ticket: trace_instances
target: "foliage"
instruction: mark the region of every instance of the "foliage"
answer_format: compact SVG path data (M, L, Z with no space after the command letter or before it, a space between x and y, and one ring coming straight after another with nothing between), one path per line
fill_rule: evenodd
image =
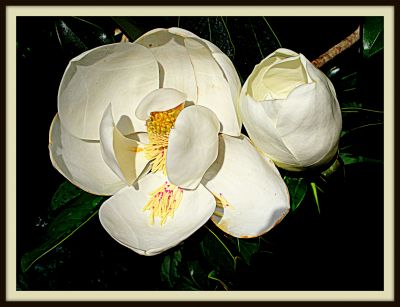
M293 173L281 171L291 196L291 213L277 228L259 238L249 239L238 239L222 233L211 221L182 244L149 261L134 257L140 274L146 271L141 265L157 266L158 277L148 289L191 290L271 289L280 285L290 287L291 281L268 283L262 288L254 278L268 272L276 278L279 274L276 268L270 267L268 263L284 264L282 259L292 259L289 273L302 272L300 260L303 251L295 249L295 240L308 240L299 234L315 237L316 223L332 210L333 203L340 198L334 194L345 187L346 181L357 182L371 170L379 175L374 182L380 184L383 159L383 94L381 85L373 87L375 92L370 94L372 84L381 84L383 76L382 66L383 42L383 17L369 17L358 21L361 25L361 41L321 68L333 82L342 108L343 127L338 158L326 168L312 173ZM152 28L178 26L185 28L214 43L229 56L237 68L243 82L257 63L264 57L281 46L296 49L297 45L307 50L307 46L318 44L318 40L299 35L301 29L287 35L285 25L290 24L290 18L248 17L143 17L83 18L62 17L37 19L18 19L19 29L17 47L20 73L24 72L23 64L34 65L34 61L42 61L41 53L52 52L52 58L47 58L47 63L58 63L54 68L60 77L64 66L70 58L93 47L119 41L122 34L115 35L114 30L118 27L131 41ZM95 196L80 190L67 182L62 182L52 197L37 215L45 216L46 223L41 223L40 240L19 245L20 263L18 289L27 290L36 288L31 282L41 272L55 268L50 266L56 257L63 258L71 250L79 249L78 244L71 236L81 230L96 214L105 197ZM119 259L110 258L119 262L118 269L128 289L135 290L135 283L130 283L129 278L141 278L133 272L128 273L128 255ZM345 31L336 31L335 41L329 40L326 44L333 45L353 31L356 24L347 22ZM324 38L330 36L326 28L327 24L319 20L307 21L325 25L318 30ZM92 256L102 260L104 251L100 245ZM131 252L123 247L121 251L112 243L106 243L124 256ZM331 33L340 25L340 20L331 19ZM324 43L314 51L318 55L327 50ZM56 106L55 96L49 99L50 110ZM30 225L18 229L23 233L29 232ZM57 283L48 283L48 288L57 289ZM317 247L305 244L312 251L320 251ZM24 203L18 202L19 209L23 210ZM302 25L298 19L291 24ZM65 242L69 237L70 245L66 247ZM57 262L59 267L64 267L65 263ZM313 287L318 287L318 282L312 282ZM59 176L54 184L61 183ZM22 78L19 85L25 84ZM378 234L382 230L377 226Z

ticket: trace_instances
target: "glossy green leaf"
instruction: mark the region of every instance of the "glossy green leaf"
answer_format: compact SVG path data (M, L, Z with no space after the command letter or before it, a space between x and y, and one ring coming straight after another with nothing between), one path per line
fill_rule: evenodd
M300 206L304 199L307 192L307 183L305 179L303 178L299 178L286 176L285 175L284 180L289 190L291 206L291 208L293 211L297 209Z
M350 154L351 153L342 153L341 152L340 157L345 165L355 164L358 163L377 163L379 164L384 162L382 160L374 159L363 156Z
M233 272L236 267L236 259L227 240L224 240L222 235L220 234L221 232L214 231L206 226L204 227L209 231L204 237L200 243L203 256L205 257L211 266L219 271L229 272Z
M185 262L187 267L185 273L182 277L181 283L179 285L179 290L201 290L208 289L208 284L207 275L204 271L204 269L201 265L199 260L190 260Z
M33 250L23 255L21 261L21 267L23 272L27 271L34 263L68 238L87 222L96 215L100 204L106 199L104 197L93 195L85 192L73 200L68 206L64 206L61 211L48 225L41 245Z
M260 247L260 240L259 238L251 239L241 239L237 238L237 247L242 259L244 260L247 265L250 265L251 256L259 251Z
M371 57L375 54L382 50L383 50L384 39L383 34L383 17L374 17L370 16L365 18L363 26L363 34L362 38L363 48L363 56L367 58Z
M85 192L74 185L68 181L65 181L65 182L61 184L53 196L50 205L50 209L53 210L57 210L61 208L81 195L85 193Z
M55 20L55 28L57 37L60 44L69 57L75 56L89 49L106 44L114 43L113 34L105 31L99 26L82 18L70 17L63 17Z
M171 254L166 255L161 265L161 272L160 270L161 277L161 281L165 283L171 288L173 288L180 277L179 267L182 261L182 255L180 250L176 250Z
M318 190L321 191L322 191L316 184L315 182L312 182L310 183L312 190L315 202L317 206L318 213L320 213L320 205L319 201Z

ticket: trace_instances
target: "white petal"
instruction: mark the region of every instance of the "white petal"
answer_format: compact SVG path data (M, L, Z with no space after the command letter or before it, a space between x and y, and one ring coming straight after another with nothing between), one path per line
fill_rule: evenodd
M221 211L222 217L214 215L212 219L222 230L234 236L243 238L259 236L273 228L288 213L290 206L288 189L272 161L260 154L245 136L235 137L220 135L219 151L218 158L206 173L202 181L205 187L217 195L221 195L230 204Z
M167 88L161 88L151 92L146 96L143 99L138 106L135 113L138 118L142 120L146 120L150 117L150 113L155 111L160 112L169 110L174 108L182 103L186 101L187 95L175 89Z
M61 120L68 131L79 138L97 140L99 139L99 126L104 111L111 101L114 115L117 120L124 115L129 116L136 131L145 131L145 124L134 117L134 111L138 103L146 94L159 87L159 78L157 62L151 53L141 45L128 43L118 43L95 48L73 59L68 66L61 81L58 96L58 109Z
M139 189L137 190L132 187L126 187L102 204L100 209L99 216L102 225L111 236L121 244L142 255L156 255L178 244L192 234L204 224L211 216L215 208L215 199L203 186L199 186L195 191L183 191L182 201L176 210L173 217L168 217L166 223L162 225L155 222L152 226L150 223L150 212L143 209L148 200L151 192L163 184L165 177L155 174L148 174L144 179L139 182Z
M218 152L218 132L220 128L218 120L212 111L202 106L189 106L181 111L175 123L174 128L171 129L168 144L166 164L167 174L170 181L174 184L183 188L193 189L197 187L204 173L215 160Z
M158 61L160 74L160 82L159 87L168 88L174 88L186 94L187 96L187 100L195 103L197 100L197 92L196 81L191 62L186 49L183 44L183 37L171 33L166 29L156 29L158 30L148 32L138 39L136 41L137 43L147 47Z
M298 165L304 167L319 165L330 160L336 153L339 138L341 129L341 114L339 105L336 98L335 93L331 91L330 80L320 71L314 68L311 63L308 63L307 69L314 83L298 87L293 91L285 101L280 113L276 128L281 136L283 141L294 156L299 161Z
M144 149L144 144L134 139L126 137L119 131L114 122L110 104L104 113L100 127L100 141L102 153L104 160L107 164L114 172L118 176L129 185L133 183L138 177L142 171L149 162L149 160L145 158Z
M241 92L240 105L240 111L244 125L250 137L257 147L266 153L275 161L276 160L289 164L296 164L297 162L290 151L283 142L275 127L275 123L277 119L277 115L281 106L282 101L273 100L269 100L261 102L257 102L251 97L245 94L246 92L248 82L247 80Z
M236 70L233 64L227 55L221 52L216 52L212 54L214 58L221 68L228 83L230 88L231 94L235 107L238 122L241 130L242 122L238 111L238 107L241 88L241 84L240 79Z
M197 104L200 105L205 106L210 109L216 114L222 125L222 133L236 136L240 135L240 127L236 112L236 102L237 96L232 97L231 93L231 89L223 72L212 55L210 49L206 47L203 43L196 39L187 38L184 41L193 66L196 78L198 90L198 95Z
M198 36L191 32L185 29L180 28L176 27L172 27L168 29L168 32L178 35L182 37L189 38L199 38Z
M86 191L93 194L104 195L112 195L125 186L124 182L120 180L107 165L104 161L101 154L100 143L95 141L87 141L79 139L70 134L61 124L59 117L56 115L51 125L49 139L49 146L50 156L53 166L65 177L74 184Z
M294 56L296 65L296 59L299 60L299 55L291 50L280 48L266 57L258 64L254 68L247 81L248 85L249 85L245 93L248 94L257 101L262 101L268 99L268 100L280 98L286 98L287 94L285 95L279 94L283 89L279 87L288 85L285 78L289 76L284 76L283 81L279 80L280 76L279 74L274 74L274 71L270 72L271 69L277 65L281 65L284 61L293 61ZM269 79L268 77L270 73L276 75ZM284 65L292 65L285 63ZM274 78L278 76L278 80ZM280 71L279 68L276 70Z

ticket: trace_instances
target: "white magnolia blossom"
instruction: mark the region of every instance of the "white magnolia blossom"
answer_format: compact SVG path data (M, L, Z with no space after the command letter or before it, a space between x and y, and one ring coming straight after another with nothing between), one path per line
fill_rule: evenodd
M289 195L281 176L271 160L257 151L248 138L240 134L241 124L237 117L236 108L241 86L235 69L228 57L212 44L183 29L171 28L150 31L133 43L112 44L90 50L73 59L67 68L60 85L58 101L58 113L50 129L50 157L55 168L74 184L91 193L112 196L102 204L99 213L101 223L108 233L121 244L142 255L155 255L180 243L211 218L218 227L235 237L254 237L265 233L280 221L289 210Z
M300 171L328 163L337 153L342 121L340 108L333 85L329 79L303 56L290 50L281 48L277 50L264 59L255 67L242 88L240 102L240 114L244 125L253 143L271 158L278 166L291 171Z

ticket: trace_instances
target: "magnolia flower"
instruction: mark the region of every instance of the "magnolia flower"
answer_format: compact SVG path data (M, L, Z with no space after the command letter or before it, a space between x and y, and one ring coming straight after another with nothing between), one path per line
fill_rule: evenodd
M90 193L111 196L100 208L99 215L101 223L108 233L121 244L142 255L155 255L178 244L198 229L210 218L224 231L236 237L251 237L260 235L269 230L285 216L289 209L288 191L272 161L258 152L248 139L240 134L241 125L235 112L240 90L240 83L235 69L230 61L217 47L185 30L175 28L153 30L133 43L114 44L95 48L73 59L67 68L59 88L58 107L59 111L50 128L50 156L53 164L68 180Z
M338 144L342 123L340 107L331 81L302 55L287 49L278 49L263 60L255 67L242 88L240 102L240 112L243 123L253 143L271 158L279 166L290 171L299 171L327 163L337 155Z

